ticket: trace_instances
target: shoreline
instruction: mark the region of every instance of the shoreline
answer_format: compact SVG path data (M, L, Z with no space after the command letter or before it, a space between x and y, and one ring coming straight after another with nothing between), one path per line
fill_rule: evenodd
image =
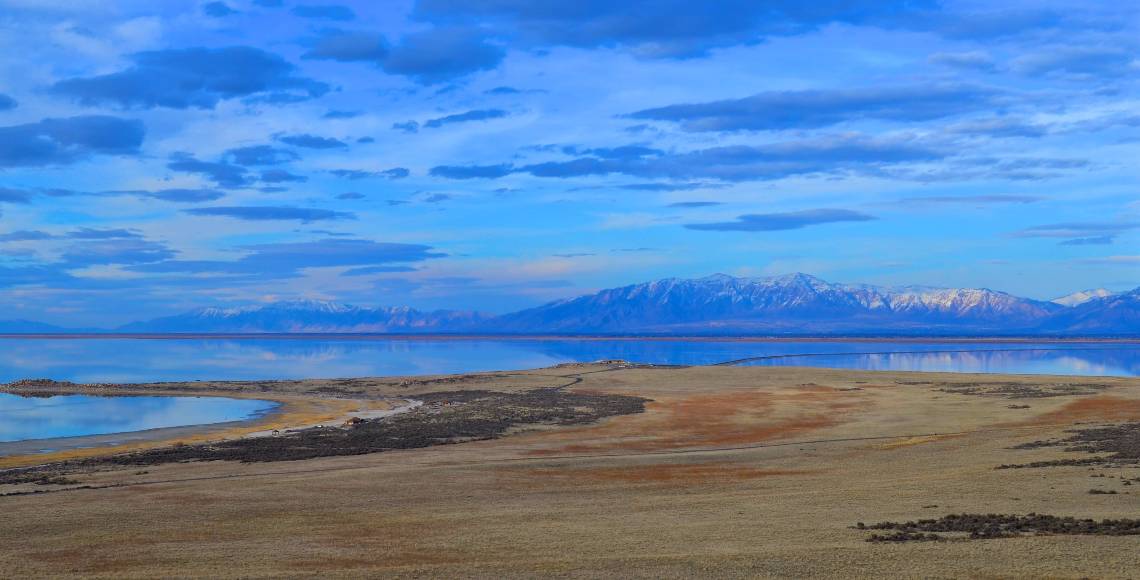
M396 400L373 400L319 397L276 393L239 393L219 391L204 385L202 389L191 393L156 390L147 396L206 396L236 398L251 398L278 403L272 411L245 420L161 428L130 432L4 442L0 442L0 469L23 467L66 460L118 454L168 446L179 443L194 444L273 435L275 431L300 430L322 425L339 424L354 416L386 416L416 407L412 403L398 405ZM40 391L55 394L97 394L101 396L140 396L138 392L131 389L132 384L90 386L77 384ZM2 390L15 394L28 394L26 390Z
M213 432L219 433L266 420L270 414L245 420L164 427L124 432L23 440L7 442L0 442L0 460L12 457L32 455L47 455L59 452L84 449L105 449L151 442L175 440L186 437L208 435Z

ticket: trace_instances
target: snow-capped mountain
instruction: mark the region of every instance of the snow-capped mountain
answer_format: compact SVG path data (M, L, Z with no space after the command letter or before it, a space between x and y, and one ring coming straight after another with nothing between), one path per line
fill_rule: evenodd
M1101 288L1075 292L1066 296L1060 297L1052 300L1053 303L1068 307L1072 307L1087 303L1092 300L1109 297L1116 294L1106 289Z
M120 327L117 332L190 333L440 333L564 334L781 335L1140 335L1140 289L1127 293L1093 296L1074 306L1027 299L988 289L935 288L914 286L896 287L832 283L804 274L762 278L739 278L720 274L698 279L671 278L606 290L499 316L452 310L426 312L404 307L367 308L322 301L294 301L233 308L208 308Z
M1056 305L1018 297L986 289L951 289L916 287L889 288L867 285L835 284L804 274L765 278L737 278L720 274L698 279L668 279L607 290L506 315L493 321L500 329L508 331L595 332L673 332L878 333L961 333L985 331L1016 331L1031 328L1060 308Z
M329 332L362 333L424 332L452 332L470 329L488 317L477 313L446 310L424 312L404 307L364 308L332 302L305 300L235 308L206 308L179 315L130 324L118 329L123 332L283 333L310 333Z
M1081 335L1133 335L1140 334L1140 287L1129 292L1114 294L1099 298L1095 298L1061 312L1046 322L1044 330L1059 333Z

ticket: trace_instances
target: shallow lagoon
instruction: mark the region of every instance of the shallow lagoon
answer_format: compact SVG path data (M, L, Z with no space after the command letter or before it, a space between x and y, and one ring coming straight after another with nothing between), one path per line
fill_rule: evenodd
M0 392L0 442L124 433L161 428L220 423L256 418L276 408L278 403L258 400L205 397L125 396L105 397L81 395L65 395L45 397L24 397Z
M644 363L696 365L750 359L739 364L816 366L872 370L896 370L1122 376L1140 376L1140 343L1026 343L910 341L774 341L611 339L474 339L305 337L301 338L200 339L76 338L0 338L0 383L22 378L46 378L84 382L127 382L320 378L455 373L544 367L560 363L618 359Z

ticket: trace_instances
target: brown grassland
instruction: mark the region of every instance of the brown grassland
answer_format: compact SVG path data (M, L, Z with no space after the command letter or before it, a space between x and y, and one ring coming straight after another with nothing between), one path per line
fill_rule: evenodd
M75 391L106 393L233 394L288 401L286 412L231 432L201 432L175 448L170 440L127 447L0 459L0 576L7 577L72 575L94 577L688 577L1136 577L1140 563L1140 488L1140 398L1140 379L868 372L782 367L636 367L600 364L454 376L269 382L25 387L22 392ZM354 410L379 408L411 399L428 403L401 415L263 440L238 438L254 431L341 421ZM218 460L225 452L247 460Z

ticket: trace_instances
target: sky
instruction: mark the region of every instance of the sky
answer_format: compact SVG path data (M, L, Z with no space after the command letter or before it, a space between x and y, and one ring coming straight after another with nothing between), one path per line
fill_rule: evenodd
M1140 5L1127 2L987 2L920 0L704 0L579 0L432 0L323 3L314 0L122 1L0 0L0 319L27 319L74 327L107 327L192 309L299 299L505 312L602 289L666 277L759 276L804 272L835 282L991 288L1042 300L1088 288L1129 289L1140 285Z

